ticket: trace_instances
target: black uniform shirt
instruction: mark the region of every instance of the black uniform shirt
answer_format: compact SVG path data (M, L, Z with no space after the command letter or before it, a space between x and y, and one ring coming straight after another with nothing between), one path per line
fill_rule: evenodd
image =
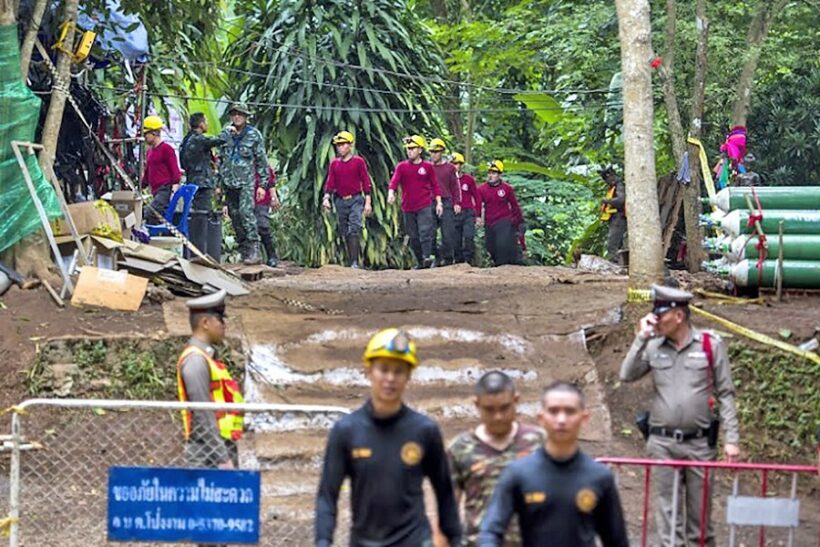
M629 547L620 501L611 470L579 451L567 461L553 460L542 447L529 456L511 463L502 474L481 527L478 543L480 547L500 547L513 512L518 513L523 547L595 547L597 533L605 547Z
M430 479L437 499L440 528L452 545L459 545L461 530L448 463L439 429L433 420L405 406L395 415L382 419L374 416L372 404L369 400L365 405L336 422L329 435L316 504L315 533L316 545L323 547L331 545L336 524L338 494L345 477L351 477L351 504L353 516L350 545L371 547L392 546L419 546L431 537L431 530L425 511L422 486L424 476Z

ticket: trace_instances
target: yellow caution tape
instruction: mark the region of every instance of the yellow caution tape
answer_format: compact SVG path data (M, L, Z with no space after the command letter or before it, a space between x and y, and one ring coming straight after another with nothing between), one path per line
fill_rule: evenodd
M9 535L9 529L12 524L19 522L19 519L15 517L7 517L0 519L0 529L5 537Z
M719 293L715 293L700 289L696 289L691 291L700 296L717 301L716 304L736 304L740 305L747 304L765 304L765 297L759 297L754 299L732 296Z
M2 416L10 413L14 413L24 415L28 413L25 409L15 405L16 406L11 406L4 409L0 412L0 416Z
M719 316L693 306L690 308L693 312L719 324L736 333L756 341L805 358L814 362L820 365L820 355L812 352L802 350L795 346L756 332Z
M650 289L638 289L628 288L627 295L627 302L632 303L650 302Z
M688 143L698 147L699 151L699 157L703 180L706 187L708 196L712 200L715 198L716 192L714 183L708 162L707 156L704 148L700 140L689 136L687 140ZM712 210L717 212L717 207L712 204Z

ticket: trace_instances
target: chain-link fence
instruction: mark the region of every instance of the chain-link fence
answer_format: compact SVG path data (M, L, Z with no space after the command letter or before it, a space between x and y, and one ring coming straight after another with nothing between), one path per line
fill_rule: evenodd
M190 467L191 462L204 456L183 443L180 412L183 408L214 411L226 409L211 403L182 403L142 401L60 400L29 400L13 409L11 435L3 437L3 477L0 483L5 495L0 503L12 546L89 547L108 544L106 520L108 470L114 466ZM314 503L325 436L332 422L347 411L343 408L299 405L247 404L230 406L245 413L246 433L237 444L239 469L261 471L260 545L312 545ZM338 546L346 544L350 521L347 495L341 495L339 502L339 519L335 541Z

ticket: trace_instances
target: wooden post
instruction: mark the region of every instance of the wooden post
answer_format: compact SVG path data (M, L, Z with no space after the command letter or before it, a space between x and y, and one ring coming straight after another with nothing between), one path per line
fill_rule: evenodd
M137 135L142 135L142 125L145 119L147 110L146 96L147 76L147 63L142 65L141 84L141 89L138 103L138 107L140 111L139 126L135 128ZM146 154L146 148L144 140L139 140L139 147L138 176L137 180L142 181L144 171Z

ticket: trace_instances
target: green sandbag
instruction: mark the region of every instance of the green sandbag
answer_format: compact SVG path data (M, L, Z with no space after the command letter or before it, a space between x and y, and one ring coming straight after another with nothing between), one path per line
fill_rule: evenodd
M42 102L28 89L20 75L20 61L17 25L0 26L0 252L15 244L21 239L41 228L42 224L11 145L12 141L32 142L34 138ZM37 157L24 152L24 158L32 177L37 194L50 220L62 216L55 190L46 180L37 162Z

